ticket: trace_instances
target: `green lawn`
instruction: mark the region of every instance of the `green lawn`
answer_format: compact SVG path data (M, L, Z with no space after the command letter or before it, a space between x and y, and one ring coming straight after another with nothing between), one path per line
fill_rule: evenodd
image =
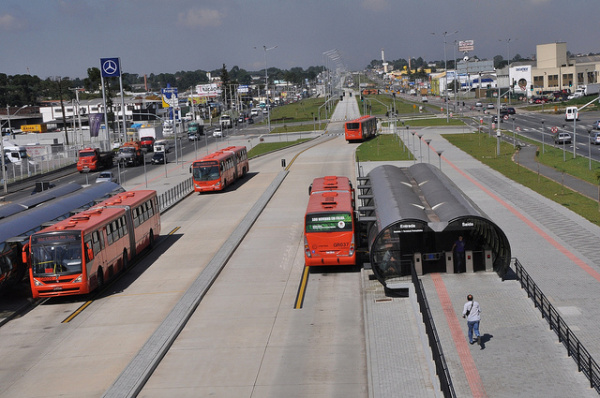
M405 146L401 139L399 139L398 135L386 134L381 134L372 139L362 143L356 150L356 159L359 161L392 161L413 160L414 158L409 150Z
M483 133L481 134L466 134L444 135L447 140L480 161L511 179L566 207L595 224L600 225L600 214L598 202L574 192L559 183L547 179L523 167L518 165L518 150L508 143L501 142L500 153L497 157L497 139ZM546 145L546 153L539 158L547 165L557 165L558 170L580 177L584 175L594 175L598 169L598 164L594 165L591 173L588 169L588 160L583 158L568 160L568 154L566 154L567 162L562 161L563 151Z

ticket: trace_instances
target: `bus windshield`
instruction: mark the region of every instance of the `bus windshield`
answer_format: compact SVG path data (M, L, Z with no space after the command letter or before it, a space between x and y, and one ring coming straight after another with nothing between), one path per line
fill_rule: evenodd
M349 122L347 123L346 124L346 129L351 130L358 130L360 128L360 124L358 123L353 123Z
M351 231L353 230L352 221L352 215L349 213L320 213L316 214L306 214L306 233L317 232L330 232Z
M31 265L34 276L46 275L50 274L52 275L82 273L82 257L81 240L79 232L70 234L57 234L41 235L32 237L31 250Z
M193 177L195 181L211 181L216 180L220 178L219 170L219 166L216 164L205 165L197 166L193 168Z

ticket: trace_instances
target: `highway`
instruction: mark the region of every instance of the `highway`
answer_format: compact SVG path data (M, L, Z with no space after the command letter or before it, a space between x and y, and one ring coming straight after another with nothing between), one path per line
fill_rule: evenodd
M294 309L304 267L302 229L308 186L315 176L345 175L356 181L354 151L359 144L347 144L341 135L341 122L330 123L325 134L316 140L251 160L249 176L222 193L191 195L161 216L163 231L156 248L69 322L62 322L85 302L84 298L53 299L36 307L0 328L0 355L5 365L0 367L0 397L76 397L129 396L115 386L147 344L221 250L227 247L233 234L261 196L282 173L287 173L275 193L218 275L178 335L154 369L148 357L139 396L217 397L353 397L438 396L412 300L385 297L378 282L370 280L366 270L311 270L302 308ZM423 275L423 281L458 396L597 396L527 297L514 280L501 281L495 273ZM561 310L591 352L597 353L599 345L595 326L599 320L593 298L598 282L580 268L578 259L585 259L595 271L599 261L580 245L590 245L598 234L598 228L556 205L494 173L446 142L438 129L423 128L423 139L432 138L430 150L444 149L442 170L507 233L515 254ZM460 314L466 293L473 293L484 308L482 349L465 344L465 329ZM189 176L186 166L169 164L167 179L161 166L124 182L127 189L170 186ZM352 100L339 104L332 119L343 120L338 111L351 116L357 113ZM240 134L231 144L248 142L250 135ZM367 173L374 165L361 164ZM287 160L288 170L283 169L281 159ZM421 150L418 143L412 153Z

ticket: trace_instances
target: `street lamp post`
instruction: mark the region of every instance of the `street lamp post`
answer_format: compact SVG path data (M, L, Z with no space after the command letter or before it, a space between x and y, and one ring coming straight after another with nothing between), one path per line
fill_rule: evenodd
M429 148L430 142L433 140L429 138L424 140L426 142L428 149L427 147L428 151L428 164L430 164L430 146Z
M439 168L441 171L441 164L442 166L441 160L441 156L443 152L443 150L440 150L436 151L438 155L439 159Z
M267 52L278 47L276 46L270 47L268 48L264 45L263 45L265 65L265 90L266 102L265 106L267 106L268 129L268 133L272 132L271 131L270 118L270 106L269 102L268 83L267 57ZM257 49L257 46L253 48Z
M542 154L546 153L545 152L545 139L544 122L546 121L542 120L541 119L542 128L541 133L542 137L542 141L543 147Z
M414 137L416 133L417 132L413 131L411 133L413 138L412 141L412 149L414 160L413 164L417 163L416 162L415 150L415 146Z
M419 152L420 164L422 161L422 140L423 134L421 133L417 134L417 135L419 139Z
M447 72L447 65L446 44L446 38L448 35L452 35L458 33L458 31L453 32L449 33L446 31L442 34L444 38L443 44L444 42L444 51L445 73L445 85L444 89L445 93L445 103L446 109L447 123L449 123L449 115L448 98L448 94L447 85L448 81ZM435 35L435 32L431 34Z

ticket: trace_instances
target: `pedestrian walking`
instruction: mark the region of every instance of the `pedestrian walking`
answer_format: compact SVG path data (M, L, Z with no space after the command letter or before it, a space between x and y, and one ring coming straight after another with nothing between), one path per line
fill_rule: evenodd
M480 333L479 328L481 317L481 309L480 304L476 301L474 301L473 297L470 293L467 297L467 301L464 305L462 315L462 317L467 319L468 331L468 336L470 344L474 344L476 339L476 342L481 346L481 337ZM475 336L475 340L473 338L473 333Z
M458 238L454 243L452 247L452 251L454 252L455 263L456 265L457 273L466 272L465 263L465 247L466 243L461 235Z

